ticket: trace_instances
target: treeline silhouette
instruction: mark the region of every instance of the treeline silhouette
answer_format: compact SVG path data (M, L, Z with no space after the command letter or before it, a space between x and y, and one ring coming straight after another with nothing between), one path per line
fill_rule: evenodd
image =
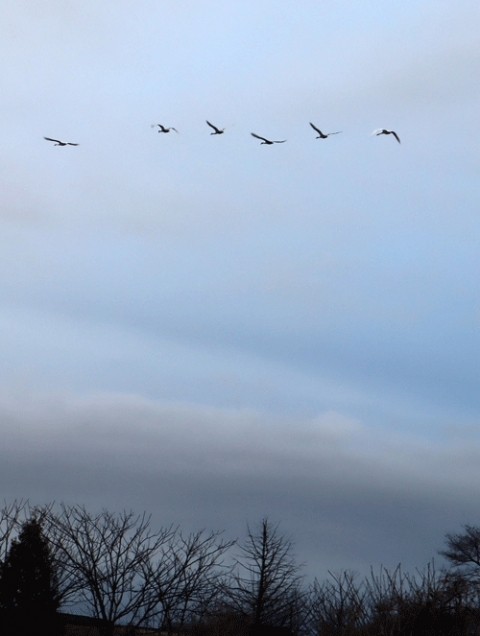
M202 530L186 534L177 525L152 529L150 516L126 511L115 513L105 510L92 514L84 506L59 504L33 506L26 500L4 503L0 513L0 635L5 636L26 636L45 631L51 636L67 634L68 617L74 614L88 617L102 636L147 634L210 636L471 636L480 633L480 528L466 525L459 534L446 534L446 547L439 552L447 559L448 566L437 570L433 561L413 572L405 572L400 565L391 570L382 567L364 577L350 571L330 572L325 579L306 583L293 552L293 544L268 517L249 527L243 540L227 540L222 532Z

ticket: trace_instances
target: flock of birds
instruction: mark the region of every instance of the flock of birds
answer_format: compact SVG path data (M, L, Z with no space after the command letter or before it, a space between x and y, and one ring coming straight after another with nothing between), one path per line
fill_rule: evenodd
M316 139L325 139L332 135L340 134L343 131L338 131L326 133L322 132L318 127L311 122L309 122L310 126L317 134ZM261 144L270 145L281 143L285 143L287 139L279 140L271 140L255 133L251 132L251 136L261 141ZM401 143L399 136L395 131L383 128L374 130L372 134L377 136L382 135L393 135L397 142ZM158 133L169 133L172 131L179 133L177 129L173 127L167 127L162 124L152 124L152 128L158 128ZM48 137L44 137L45 140L53 142L55 146L78 146L78 143L67 142ZM214 135L224 134L225 128L219 128L206 119L206 124L214 131L209 134Z

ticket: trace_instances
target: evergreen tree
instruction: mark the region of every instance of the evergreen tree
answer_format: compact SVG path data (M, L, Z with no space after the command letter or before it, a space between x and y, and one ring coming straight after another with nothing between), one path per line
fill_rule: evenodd
M51 636L59 633L58 608L59 604L57 590L55 571L48 543L43 534L41 523L34 518L24 523L17 539L13 541L5 560L0 566L0 633L4 636L23 636L45 631Z

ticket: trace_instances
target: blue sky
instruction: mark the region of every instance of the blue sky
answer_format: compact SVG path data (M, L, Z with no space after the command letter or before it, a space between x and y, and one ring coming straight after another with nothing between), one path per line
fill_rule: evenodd
M5 434L0 450L1 497L82 503L92 508L148 510L159 523L223 529L232 537L267 514L295 539L300 559L320 578L329 568L366 570L377 563L422 567L442 546L444 534L478 522L480 297L478 281L480 220L478 118L480 99L479 3L419 2L207 1L72 2L7 0L0 6L0 49L3 61L0 235L0 418ZM272 146L260 145L251 132L287 142ZM342 131L326 140L316 139L310 121L326 132ZM396 130L402 141L370 133L382 127ZM80 143L78 147L54 147L44 136ZM179 133L157 134L155 123L176 127ZM211 136L206 119L225 129L223 136Z

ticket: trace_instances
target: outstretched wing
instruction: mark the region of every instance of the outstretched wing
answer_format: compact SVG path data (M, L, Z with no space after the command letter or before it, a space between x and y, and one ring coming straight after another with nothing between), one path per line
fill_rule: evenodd
M320 135L324 134L311 122L309 122L311 127Z
M207 120L206 119L206 123L215 131L218 132L219 130L218 128Z
M277 140L272 143L283 143L287 141L285 140Z
M398 142L399 143L401 143L400 139L396 132L395 131L391 131L391 132Z
M255 138L259 139L268 143L269 143L269 140L263 137L262 137L255 133L251 132L251 135Z
M67 145L76 146L80 145L77 143L75 143L67 142Z
M58 143L63 143L60 140L46 137L44 137L44 139L50 141Z

